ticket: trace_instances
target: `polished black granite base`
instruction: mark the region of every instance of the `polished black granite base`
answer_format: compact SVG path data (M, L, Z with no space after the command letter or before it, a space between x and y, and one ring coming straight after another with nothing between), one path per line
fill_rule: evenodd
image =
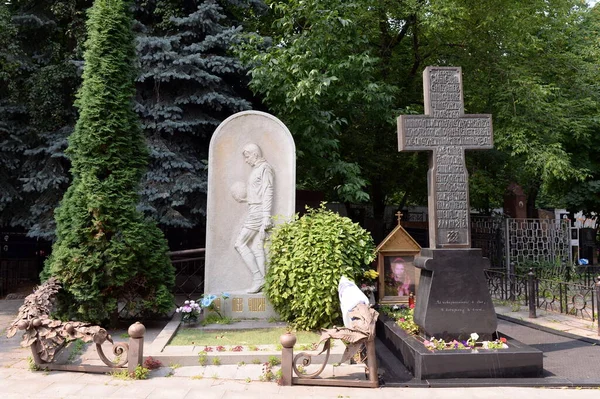
M377 325L377 338L382 341L391 352L401 361L417 380L432 379L467 378L530 378L542 376L543 368L543 352L507 337L509 348L492 350L480 349L476 351L460 350L431 351L425 348L422 342L407 333L384 315L380 315Z

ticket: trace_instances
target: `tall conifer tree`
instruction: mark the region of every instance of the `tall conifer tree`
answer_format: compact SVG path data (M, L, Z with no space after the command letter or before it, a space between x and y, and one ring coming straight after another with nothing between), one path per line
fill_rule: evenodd
M137 314L151 311L164 312L172 308L173 298L169 290L174 281L174 273L168 257L166 241L154 223L144 219L137 210L139 182L147 165L148 155L137 116L133 109L136 72L133 66L136 57L129 4L122 0L96 0L88 15L86 48L83 81L76 104L79 109L79 118L74 131L70 137L67 153L71 160L73 181L56 212L57 238L52 254L45 266L43 277L56 276L64 285L58 309L61 317L97 322L101 322L116 314L120 302L126 301L127 308Z
M73 95L74 89L79 83L75 66L65 58L66 41L57 23L43 15L47 8L41 5L34 10L32 5L21 2L0 4L0 89L0 226L22 226L38 237L53 231L52 211L67 188L66 164L63 152L66 146L66 139L74 124Z
M143 181L142 208L163 225L175 227L191 227L197 225L205 211L206 175L206 162L210 138L216 127L231 114L251 108L248 91L245 99L242 95L246 72L238 59L231 54L231 47L242 28L236 21L235 11L241 12L246 8L259 9L264 4L260 1L208 0L181 4L177 7L169 6L169 1L156 1L152 10L148 5L139 13L146 24L144 33L139 36L137 49L140 58L141 72L138 78L137 112L140 116L151 153L150 168Z

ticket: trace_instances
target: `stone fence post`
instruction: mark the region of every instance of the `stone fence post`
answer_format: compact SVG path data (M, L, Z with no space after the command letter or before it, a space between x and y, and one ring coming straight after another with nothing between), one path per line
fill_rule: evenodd
M537 318L536 311L536 302L535 279L535 275L531 267L528 276L528 296L529 314L529 318Z
M292 386L293 368L293 348L296 341L295 334L287 333L280 336L280 342L282 345L282 350L281 367L282 375L281 386Z
M143 351L144 337L146 330L145 326L139 322L136 322L129 327L128 332L130 337L129 341L128 362L128 372L130 375L134 373L138 365L143 365Z

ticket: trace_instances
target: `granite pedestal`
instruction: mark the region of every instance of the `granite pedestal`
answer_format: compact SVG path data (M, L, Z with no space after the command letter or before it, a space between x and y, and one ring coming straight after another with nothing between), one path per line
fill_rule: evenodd
M509 348L505 349L449 350L436 350L432 351L426 348L421 340L409 334L397 325L395 321L388 318L384 315L380 315L377 325L376 335L418 380L458 378L532 378L541 377L543 372L543 352L504 335L508 342Z
M476 333L483 339L490 339L496 330L497 322L495 311L488 288L484 271L489 265L489 261L481 256L481 249L461 248L457 249L423 249L420 256L415 258L415 266L421 269L421 273L414 316L414 322L423 329L427 338L434 337L439 338L465 340L469 338L472 333Z

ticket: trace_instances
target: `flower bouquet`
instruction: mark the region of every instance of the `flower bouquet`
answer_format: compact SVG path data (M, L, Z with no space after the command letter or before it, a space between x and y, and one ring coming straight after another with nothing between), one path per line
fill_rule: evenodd
M181 318L182 322L189 324L197 322L200 314L202 311L200 304L193 300L186 300L183 306L177 308L175 313L181 313Z

